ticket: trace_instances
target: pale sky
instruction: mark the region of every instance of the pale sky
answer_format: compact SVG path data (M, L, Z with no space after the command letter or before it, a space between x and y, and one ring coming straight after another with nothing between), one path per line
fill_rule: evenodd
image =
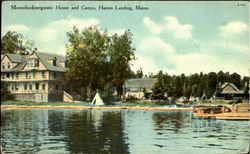
M231 73L236 72L242 75L249 75L249 24L248 2L229 2L225 1L219 2L152 2L134 2L130 1L124 2L106 2L102 1L86 2L71 2L67 1L41 2L5 2L2 3L2 36L9 30L15 31L24 35L30 40L35 40L35 45L39 51L65 55L66 51L65 46L68 42L66 32L72 30L73 25L80 29L93 25L97 25L103 29L107 29L109 34L116 33L122 34L126 29L130 29L133 35L133 45L136 49L135 54L137 60L133 61L131 66L134 71L142 68L144 75L150 72L157 73L160 69L170 74L179 74L184 73L188 76L190 73L209 72L228 71ZM56 5L69 6L82 5L96 7L96 10L42 10L11 10L11 5L22 6L50 6L55 7ZM149 10L139 11L134 9L133 11L125 10L120 11L116 10L98 10L99 5L110 6L130 6L134 8L138 5L148 6Z

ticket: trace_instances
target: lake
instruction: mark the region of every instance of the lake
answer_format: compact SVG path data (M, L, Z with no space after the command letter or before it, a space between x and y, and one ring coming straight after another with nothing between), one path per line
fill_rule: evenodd
M3 152L8 153L42 153L46 154L53 153L124 153L141 154L192 153L243 153L247 151L249 144L249 121L232 121L208 119L200 119L193 117L191 112L161 111L119 110L85 110L63 109L6 109L1 112L1 137Z

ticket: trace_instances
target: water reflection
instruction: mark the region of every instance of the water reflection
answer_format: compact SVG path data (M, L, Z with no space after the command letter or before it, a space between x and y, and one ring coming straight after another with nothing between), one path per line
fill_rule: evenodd
M123 127L122 116L120 112L110 112L92 111L88 112L83 110L81 113L68 115L64 123L68 126L65 130L66 138L65 136L65 141L67 145L68 150L73 153L108 153L106 152L113 153L128 153L128 146L125 142L123 131Z
M1 135L3 150L8 153L15 152L35 153L40 151L46 151L46 153L60 153L64 152L77 153L128 153L128 145L125 141L124 134L123 135L124 129L121 112L116 112L90 111L86 110L75 112L60 110L11 110L5 111L1 120Z
M1 144L5 153L84 153L163 153L181 153L184 151L187 153L200 153L204 151L208 153L245 153L249 143L249 126L247 121L232 121L199 119L192 117L191 112L165 112L147 111L125 110L110 111L96 110L36 109L21 109L17 110L5 110L1 112Z
M157 112L153 114L153 118L155 126L155 130L159 131L166 130L170 130L176 132L174 133L178 133L183 126L185 122L186 116L186 115L180 112L175 112L167 113L161 112Z
M32 153L40 151L40 147L41 143L40 136L43 136L44 132L44 130L42 126L46 124L46 117L42 116L38 116L46 114L46 110L37 110L35 115L33 110L27 110L26 112L22 112L22 110L14 112L10 111L5 111L2 117L1 118L1 133L1 139L3 147L3 149L6 149L6 152L18 152L16 151L23 152ZM5 144L9 146L6 148Z

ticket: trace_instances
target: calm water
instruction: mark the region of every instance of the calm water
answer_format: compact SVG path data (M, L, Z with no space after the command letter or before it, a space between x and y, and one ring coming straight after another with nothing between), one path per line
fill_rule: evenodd
M207 120L194 118L190 112L172 112L166 111L162 112L150 111L140 111L118 110L114 111L92 110L51 109L22 109L4 110L1 115L1 140L4 153L42 153L46 154L51 153L130 153L135 154L184 153L242 153L246 152L249 145L249 121L244 121Z

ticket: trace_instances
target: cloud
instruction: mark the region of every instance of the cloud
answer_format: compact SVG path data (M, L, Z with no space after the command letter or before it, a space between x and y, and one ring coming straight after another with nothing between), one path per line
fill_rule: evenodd
M147 28L148 28L151 33L154 34L158 34L156 35L166 32L172 35L173 38L177 39L186 40L192 38L192 34L191 29L192 31L193 26L189 24L183 24L185 25L180 24L177 18L172 16L168 16L164 17L164 22L160 24L155 22L148 17L144 17L143 20L143 25Z
M13 25L14 24L6 26L6 28L3 28L3 33L6 33L8 31L17 31L15 32L20 33L27 32L29 29L29 27L23 24L17 24Z
M232 73L235 72L239 73L242 75L248 75L248 71L246 67L247 63L245 60L233 59L234 58L223 57L223 61L221 56L214 55L201 53L191 53L189 54L178 54L170 56L170 60L175 64L175 68L171 70L168 70L168 73L173 74L179 74L183 73L188 74L192 74L202 72L206 73L211 72L218 72L222 69L225 73L227 71Z
M233 42L223 41L225 40L220 40L219 42L219 40L215 42L208 43L206 43L210 45L214 48L215 48L225 49L225 52L228 52L228 50L233 51L236 53L240 52L243 53L247 53L248 55L249 51L249 45L244 43Z
M170 74L182 74L180 73L190 74L194 73L205 72L214 71L216 62L215 64L213 60L216 58L216 57L212 55L208 55L196 53L192 53L188 54L179 54L173 55L170 57L170 61L175 64L175 68L169 71Z
M60 33L59 30L58 30L54 28L47 27L45 28L44 28L40 30L39 31L37 34L37 38L41 40L42 39L44 41L50 41L55 40L59 37L58 34Z
M197 40L196 42L199 43L200 47L199 49L198 48L189 52L183 53L179 53L178 50L180 48L175 48L173 45L159 37L152 36L142 40L138 45L137 49L135 54L138 59L133 62L132 70L135 71L142 68L144 74L148 74L150 72L157 73L161 70L170 74L179 74L183 73L187 74L192 74L202 72L207 73L212 72L227 71L232 73L236 72L242 75L248 75L248 68L249 64L247 55L248 47L243 44L234 43L234 44L227 45L225 40L225 43L213 41L211 42ZM239 51L241 52L234 52Z
M79 29L81 30L88 27L93 26L95 26L99 24L99 21L96 19L80 19L68 17L67 19L64 19L57 21L52 22L42 28L37 30L38 31L36 36L37 36L38 39L42 39L44 41L50 41L55 40L61 37L66 35L66 32L70 30L75 26Z
M236 22L231 22L225 25L219 27L219 36L224 37L222 38L226 38L237 37L239 35L241 35L247 32L248 31L248 27L247 24L244 23L239 21L234 21Z
M66 33L70 31L75 25L79 30L83 30L85 28L92 26L98 26L100 22L96 19L92 18L93 19L83 19L68 17L68 18L51 22L44 26L45 27L38 28L34 30L36 35L35 34L36 45L40 50L46 52L50 52L64 54L66 54L62 52L66 51L65 46L66 41L67 43L67 37Z
M193 26L188 24L182 25L179 23L178 19L172 16L168 16L164 18L164 19L166 23L166 30L172 34L174 38L179 39L188 39L192 38L192 34L191 31L193 27Z
M161 33L163 29L162 25L160 25L151 20L149 17L144 17L143 20L143 25L149 29L151 33L156 34L160 34Z
M159 37L151 37L147 38L143 40L142 41L139 45L139 51L149 55L155 54L159 53L157 54L162 54L162 56L165 56L165 54L169 54L169 53L171 54L175 52L175 50L169 43L165 42Z
M142 68L143 72L143 74L148 74L149 72L152 73L156 74L159 70L159 68L155 62L155 59L151 57L143 55L137 55L136 60L132 61L132 67L131 67L134 72L135 72L141 68Z
M96 26L99 25L100 21L99 23L99 20L95 19L81 19L69 17L67 19L63 19L58 21L53 22L52 24L55 25L65 26L67 28L73 28L73 26L75 26L80 29L84 29L84 28L92 26Z
M109 33L111 35L115 34L115 33L119 35L121 35L125 33L126 29L116 29L114 30L110 30Z
M174 47L170 44L166 42L159 37L149 37L144 39L138 44L137 49L135 55L136 53L137 61L136 59L133 63L132 70L135 71L141 68L143 69L144 74L148 74L149 72L153 73L157 73L158 71L162 69L163 71L168 65L166 64L169 64L169 56L175 53L175 51Z

